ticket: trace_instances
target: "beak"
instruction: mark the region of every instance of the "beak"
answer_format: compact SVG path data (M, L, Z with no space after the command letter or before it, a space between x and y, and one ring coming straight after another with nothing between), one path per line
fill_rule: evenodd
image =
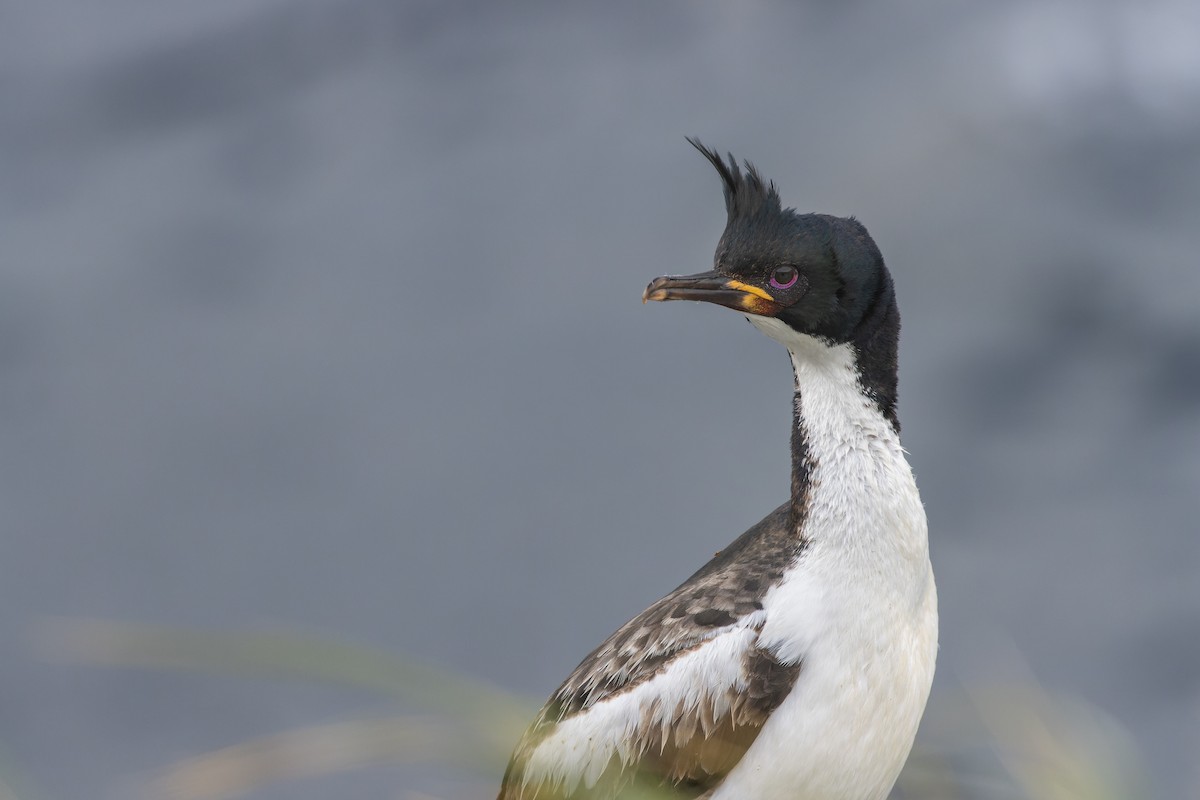
M711 271L688 276L665 276L654 279L648 286L643 295L643 301L693 300L713 303L743 312L772 317L777 315L785 308L763 289Z

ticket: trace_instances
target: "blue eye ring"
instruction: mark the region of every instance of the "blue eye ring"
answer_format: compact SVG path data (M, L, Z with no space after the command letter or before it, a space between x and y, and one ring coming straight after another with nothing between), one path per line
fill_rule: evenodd
M796 284L799 275L798 270L790 266L784 266L774 270L769 280L770 285L776 289L785 290L790 288Z

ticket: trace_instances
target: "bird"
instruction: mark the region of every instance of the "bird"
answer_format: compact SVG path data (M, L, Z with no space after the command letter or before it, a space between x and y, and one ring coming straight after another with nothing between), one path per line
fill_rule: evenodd
M938 612L924 507L899 437L897 357L900 320L892 277L867 229L857 220L783 207L778 189L752 164L688 138L721 178L727 217L709 272L657 277L646 287L642 301L694 300L733 309L788 351L795 382L792 406L790 497L674 589L621 627L587 656L552 695L518 743L504 776L498 800L594 800L633 797L701 798L710 800L884 800L907 760L930 693L938 648Z

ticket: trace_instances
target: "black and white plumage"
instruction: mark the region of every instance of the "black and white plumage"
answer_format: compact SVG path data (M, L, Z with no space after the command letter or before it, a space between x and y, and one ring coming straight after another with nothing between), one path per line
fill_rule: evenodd
M505 776L499 800L540 800L620 797L643 786L664 785L681 796L712 798L883 800L908 756L931 684L937 647L936 593L929 561L925 514L900 442L896 405L896 363L899 320L891 278L874 243L858 221L783 209L776 188L757 173L692 141L718 171L724 184L728 220L710 273L658 278L645 291L647 300L694 299L731 307L789 350L797 387L793 407L791 497L677 588L626 624L588 656L552 696L518 746Z

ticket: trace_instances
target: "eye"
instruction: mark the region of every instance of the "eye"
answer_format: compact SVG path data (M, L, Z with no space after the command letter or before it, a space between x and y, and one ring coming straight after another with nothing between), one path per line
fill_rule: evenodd
M797 282L798 276L798 272L794 267L786 266L775 269L770 278L769 282L774 288L781 289L786 289L790 288Z

